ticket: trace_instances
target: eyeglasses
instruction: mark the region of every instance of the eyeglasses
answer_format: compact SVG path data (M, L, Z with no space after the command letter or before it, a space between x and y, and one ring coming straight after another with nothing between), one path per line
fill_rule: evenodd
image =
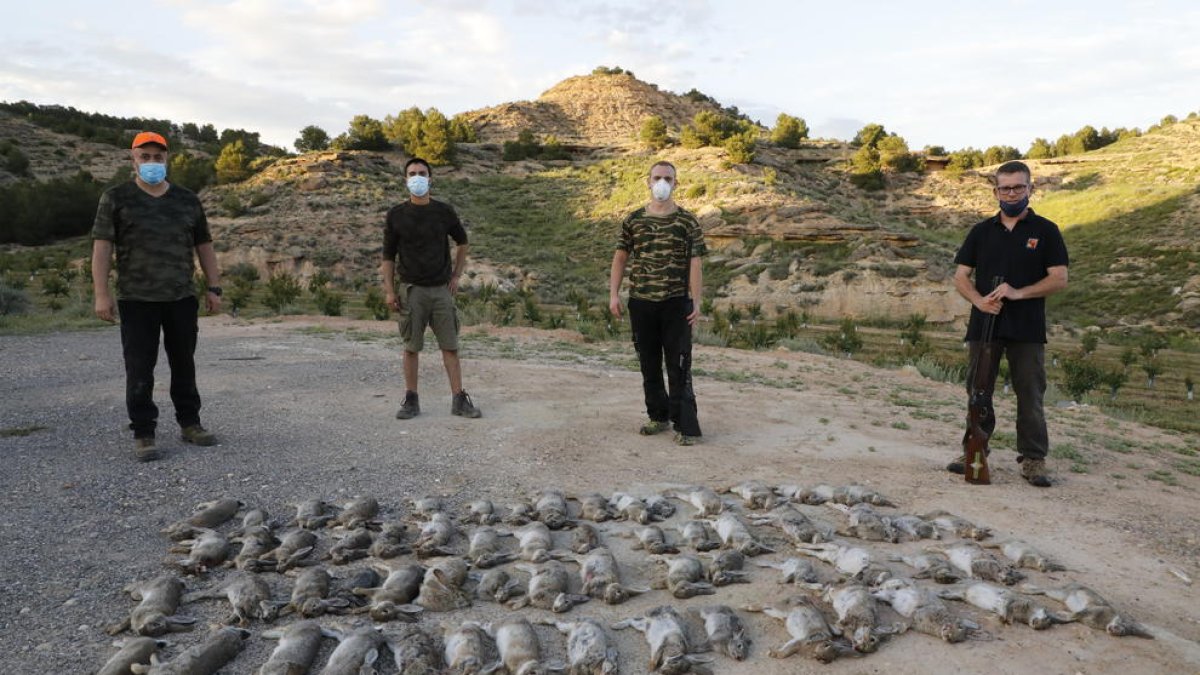
M999 186L995 188L998 193L1011 196L1023 194L1030 187L1027 185L1016 185L1012 186Z

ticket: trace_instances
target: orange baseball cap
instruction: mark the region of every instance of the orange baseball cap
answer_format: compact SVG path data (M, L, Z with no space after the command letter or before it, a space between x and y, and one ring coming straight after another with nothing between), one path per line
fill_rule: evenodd
M144 131L137 134L133 140L131 147L135 149L143 145L152 143L160 145L165 149L168 148L167 140L161 135L155 132L149 131Z

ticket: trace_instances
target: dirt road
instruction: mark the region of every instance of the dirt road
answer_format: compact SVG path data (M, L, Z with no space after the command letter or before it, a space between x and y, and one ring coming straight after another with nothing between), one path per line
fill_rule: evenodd
M464 367L466 386L485 415L477 421L452 417L439 358L431 351L422 358L422 416L404 423L392 418L403 394L396 348L387 324L308 319L248 324L226 319L203 319L198 357L204 422L221 437L221 446L202 450L180 445L166 392L166 363L159 368L160 442L168 455L159 463L135 464L124 422L123 379L117 330L0 338L0 429L43 427L23 436L0 436L3 553L0 673L91 672L114 651L104 629L134 606L121 586L161 573L169 542L157 531L205 500L228 494L285 518L297 502L317 496L339 503L371 493L392 513L408 514L405 499L437 493L456 506L479 496L510 503L537 488L557 487L571 494L620 490L643 494L692 483L718 487L754 477L770 484L863 483L890 496L906 514L944 509L995 528L997 538L1021 538L1069 567L1063 574L1029 573L1040 586L1084 582L1151 628L1158 640L1117 639L1075 623L1036 632L1025 626L1008 626L955 602L954 607L983 625L983 638L952 646L915 633L887 640L877 654L822 666L801 656L778 662L765 653L788 640L782 624L758 615L745 615L754 645L743 664L719 655L711 666L717 673L939 673L984 672L1095 673L1200 672L1200 621L1195 590L1174 573L1200 579L1196 477L1174 474L1173 485L1146 477L1198 446L1197 439L1174 436L1078 408L1050 410L1052 439L1082 458L1051 461L1061 484L1039 491L1020 481L1011 451L993 452L994 486L970 488L941 470L960 432L962 397L958 386L812 354L699 349L695 358L703 444L678 449L667 435L640 438L640 384L628 344L588 346L558 334L490 328L465 337ZM573 613L612 620L643 614L659 604L692 607L719 601L734 607L784 596L773 570L752 568L752 584L724 587L711 597L679 601L658 590L611 608L596 599ZM601 535L617 554L630 586L653 582L656 563L615 533L629 526L617 523ZM255 624L246 650L225 672L252 673L274 646ZM644 672L648 651L640 634L616 633L624 673ZM496 605L478 604L469 610L425 616L425 626L500 615ZM203 623L222 619L229 612L216 602L183 608ZM564 640L549 628L538 630L547 653L562 658ZM200 630L173 635L168 657L201 638ZM882 553L920 550L915 543L871 545ZM808 512L838 526L841 517L829 509L811 506ZM1000 400L1001 428L1011 428L1012 399ZM286 599L291 580L271 575L277 598ZM753 531L783 550L787 542L758 526ZM689 517L691 508L681 503L673 524ZM205 588L214 580L192 578L188 587ZM396 672L388 656L381 671Z

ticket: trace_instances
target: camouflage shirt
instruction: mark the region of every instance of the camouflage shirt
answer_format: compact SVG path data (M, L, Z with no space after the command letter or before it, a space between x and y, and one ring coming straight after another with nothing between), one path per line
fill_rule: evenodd
M173 183L163 195L156 197L148 194L131 181L113 187L104 192L100 200L92 232L93 239L113 241L116 254L117 297L124 300L170 302L194 295L193 276L195 270L194 251L196 246L212 241L203 207L194 192Z
M630 214L623 222L616 248L629 254L630 297L650 301L659 301L688 295L690 258L705 256L707 252L702 231L694 215L681 207L666 216L650 215L644 206Z

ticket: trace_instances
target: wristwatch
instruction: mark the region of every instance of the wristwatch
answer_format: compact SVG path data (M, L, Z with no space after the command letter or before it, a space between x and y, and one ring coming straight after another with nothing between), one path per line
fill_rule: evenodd
M219 286L208 286L207 289L208 292L220 297L222 296L222 288Z

